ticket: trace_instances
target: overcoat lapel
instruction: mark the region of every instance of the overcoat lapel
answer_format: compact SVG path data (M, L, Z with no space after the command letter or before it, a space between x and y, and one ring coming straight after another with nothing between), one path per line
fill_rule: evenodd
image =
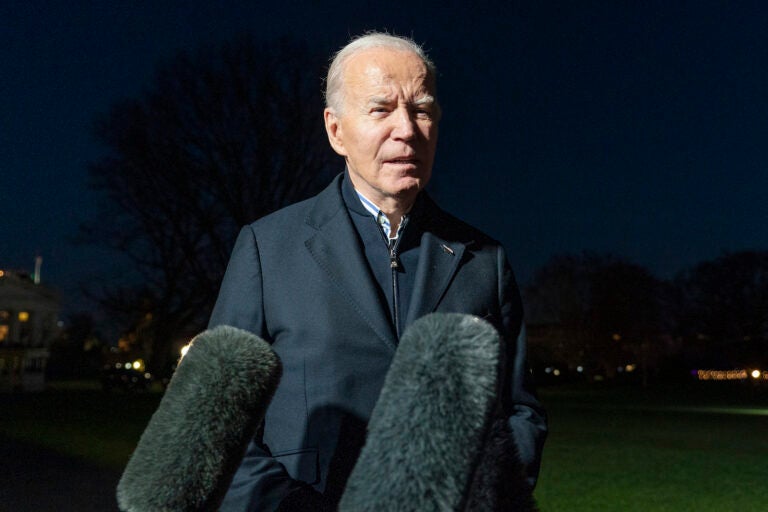
M411 302L406 319L406 325L409 325L418 318L435 310L457 270L464 253L465 245L460 242L453 242L444 240L430 232L426 232L422 234L419 259Z
M380 298L373 276L359 246L358 236L344 205L339 185L339 177L327 189L317 196L317 200L307 219L307 223L317 231L306 240L305 244L314 260L328 276L331 282L351 303L354 309L380 338L384 342L394 350L396 346L396 338L386 309Z

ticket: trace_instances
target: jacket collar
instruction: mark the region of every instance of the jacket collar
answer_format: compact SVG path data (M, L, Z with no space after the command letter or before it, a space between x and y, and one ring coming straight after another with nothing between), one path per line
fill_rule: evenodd
M341 188L343 175L339 175L332 182L318 197L305 222L316 231L304 243L315 261L327 275L331 283L350 301L352 306L382 341L394 350L396 346L396 337L388 314L380 300L375 279L370 270L360 245L358 236L342 198Z
M335 178L329 186L318 195L305 221L315 232L304 242L312 257L328 276L330 280L351 303L353 307L383 342L394 349L398 341L387 310L380 300L375 279L371 273L360 245L359 239L342 197L343 173ZM418 318L435 310L463 260L465 249L472 241L461 236L468 232L457 227L458 220L443 212L426 193L422 193L418 203L419 224L422 229L418 267L416 271L414 289L406 319L406 326Z
M435 311L464 259L466 247L472 243L472 239L466 239L466 231L457 227L458 220L447 214L434 203L426 192L423 192L417 205L419 222L422 229L419 258L409 310L406 317L406 325L427 314Z

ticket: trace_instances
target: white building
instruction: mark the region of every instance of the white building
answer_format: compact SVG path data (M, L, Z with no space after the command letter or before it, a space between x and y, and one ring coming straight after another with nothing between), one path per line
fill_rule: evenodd
M45 385L45 368L50 353L49 348L58 331L58 318L60 307L60 301L57 293L41 284L35 282L23 273L0 270L0 391L15 390L35 391L43 389Z

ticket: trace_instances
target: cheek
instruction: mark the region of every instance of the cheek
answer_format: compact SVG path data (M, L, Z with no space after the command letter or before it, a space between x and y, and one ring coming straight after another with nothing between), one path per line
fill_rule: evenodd
M438 135L438 131L436 126L434 126L424 134L425 139L426 139L429 150L433 155L437 145Z
M426 123L422 125L419 125L420 131L424 139L428 141L431 145L435 144L437 139L438 133L438 128L436 123Z
M431 131L429 138L431 146L435 146L436 145L438 138L438 132L437 127L434 127Z
M380 134L373 130L366 130L355 133L354 139L351 141L355 152L360 155L375 155L378 151L386 137L382 137Z

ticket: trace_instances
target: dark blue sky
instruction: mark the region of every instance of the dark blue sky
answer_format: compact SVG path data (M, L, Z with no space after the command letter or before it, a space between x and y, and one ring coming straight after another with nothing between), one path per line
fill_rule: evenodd
M71 310L81 308L76 286L113 268L114 259L103 252L70 244L80 221L93 217L95 196L87 190L87 164L103 153L91 135L92 120L119 99L137 95L151 80L156 63L178 51L225 40L248 30L265 38L291 34L322 50L336 48L365 29L386 29L413 36L429 49L440 70L439 95L444 109L434 181L436 199L446 208L502 240L523 282L553 254L586 250L609 251L626 257L663 277L728 250L768 249L768 58L768 10L762 2L577 2L481 3L469 9L458 2L405 3L335 2L282 2L266 8L257 2L192 2L2 2L0 18L0 268L32 269L35 254L44 256L43 281L62 290Z

